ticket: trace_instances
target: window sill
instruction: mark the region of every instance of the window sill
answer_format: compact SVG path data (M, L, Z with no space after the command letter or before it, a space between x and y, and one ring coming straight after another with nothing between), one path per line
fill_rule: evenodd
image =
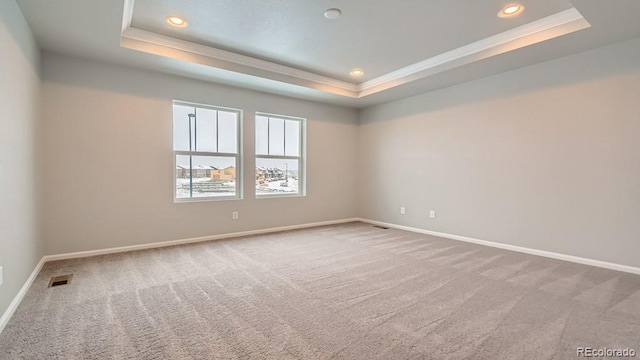
M291 198L302 197L306 197L306 194L268 194L260 195L256 194L256 199L264 199L283 198Z
M178 199L174 198L174 204L189 203L210 202L231 201L243 200L242 198L238 197L220 197L218 198L190 198Z

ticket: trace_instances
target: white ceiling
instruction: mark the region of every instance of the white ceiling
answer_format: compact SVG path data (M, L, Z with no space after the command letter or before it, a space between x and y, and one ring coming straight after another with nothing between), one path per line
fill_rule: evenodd
M349 75L350 68L361 68L367 70L362 80L367 80L420 61L572 7L567 0L542 2L536 1L523 1L528 10L520 16L507 20L500 20L495 16L505 3L501 0L467 1L441 1L403 0L397 8L389 0L332 0L310 1L277 0L265 1L245 0L197 1L165 0L135 0L132 27L229 50L288 65L347 81L355 81ZM189 20L190 26L183 29L173 28L164 21L168 14L178 14ZM336 6L342 10L342 17L329 21L322 15L325 10Z
M261 1L243 0L92 0L17 0L40 45L44 50L97 59L269 92L356 107L362 107L424 92L640 36L640 23L636 18L640 11L640 0L603 1L599 0L521 0L527 9L514 19L500 19L495 15L507 2L499 0L406 0L397 4L381 0L319 0L315 1L277 0ZM172 28L164 21L167 15L183 15L191 25L186 28ZM333 7L342 9L343 15L334 21L323 18L323 11ZM348 71L355 67L364 69L366 75L359 79L350 78Z

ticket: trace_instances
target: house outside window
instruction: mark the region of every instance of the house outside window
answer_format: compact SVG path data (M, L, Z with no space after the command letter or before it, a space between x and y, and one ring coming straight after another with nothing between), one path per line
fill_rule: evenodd
M302 118L262 113L257 113L255 122L256 162L256 194L257 198L280 196L298 196L306 194L305 178L306 120Z
M173 106L173 143L175 170L174 200L177 202L199 200L211 200L238 199L242 197L242 190L241 171L235 171L241 167L241 110L174 101Z

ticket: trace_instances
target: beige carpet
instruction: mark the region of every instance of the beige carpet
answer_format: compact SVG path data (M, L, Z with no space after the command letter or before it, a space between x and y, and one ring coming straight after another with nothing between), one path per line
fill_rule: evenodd
M0 338L0 359L13 359L575 359L577 347L633 348L640 352L640 276L633 275L391 229L385 230L361 223L346 224L214 242L49 263L44 268ZM50 276L74 273L71 285L47 289Z

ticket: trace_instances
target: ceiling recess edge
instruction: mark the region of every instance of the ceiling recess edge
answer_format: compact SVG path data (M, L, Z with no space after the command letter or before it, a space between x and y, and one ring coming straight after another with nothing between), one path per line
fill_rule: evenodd
M477 41L407 66L358 84L340 80L269 61L148 31L131 26L135 0L124 0L124 5L121 38L121 46L126 48L234 72L304 87L351 98L361 98L448 70L571 33L590 27L589 23L574 7L492 36Z

